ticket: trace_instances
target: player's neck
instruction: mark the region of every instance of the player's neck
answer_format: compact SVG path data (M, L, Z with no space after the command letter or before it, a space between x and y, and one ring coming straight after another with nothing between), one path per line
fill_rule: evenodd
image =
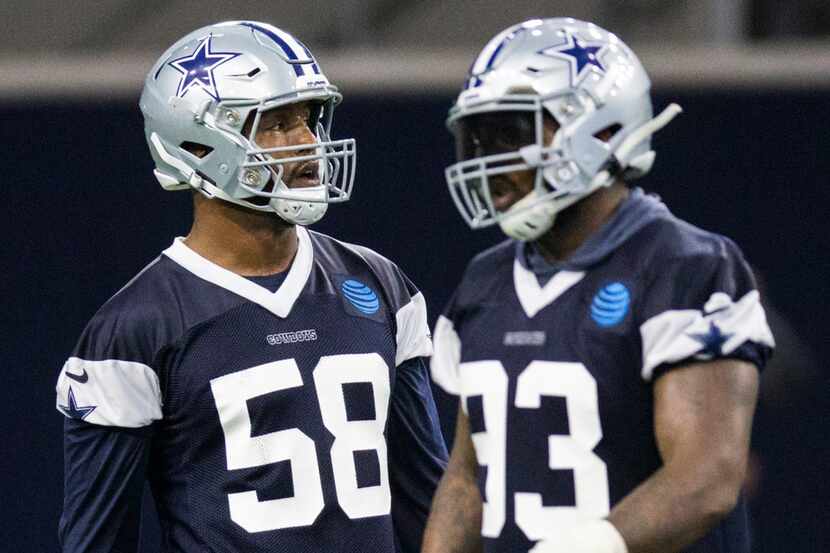
M291 264L297 249L296 227L286 223L275 214L268 212L259 212L216 199L210 200L197 194L194 198L194 223L185 241L187 246L203 257L232 272L246 276L261 276L286 271Z
M603 188L586 197L558 214L554 226L537 240L537 244L542 255L550 262L559 262L567 260L588 238L600 229L603 225L613 214L619 206L629 196L629 189L622 182L617 182L607 188Z

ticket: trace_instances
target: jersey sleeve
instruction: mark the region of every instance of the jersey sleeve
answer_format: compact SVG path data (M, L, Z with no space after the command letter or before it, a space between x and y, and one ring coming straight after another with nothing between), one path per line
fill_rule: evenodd
M158 327L142 316L138 306L121 306L118 310L105 305L88 324L72 354L63 366L58 378L56 407L66 418L64 425L64 504L58 532L64 552L88 552L136 551L141 503L153 422L162 418L162 397L158 375L152 367L153 356L158 348L155 333Z
M139 540L141 501L150 447L150 428L129 429L95 425L67 417L64 423L64 503L59 525L59 538L63 552L85 553L136 552Z
M389 466L392 497L392 512L397 538L402 552L413 553L420 551L421 542L433 495L446 466L448 455L441 431L437 411L431 391L427 366L423 357L416 357L406 361L399 366L391 399L389 419L386 432L389 451Z
M713 248L704 252L682 255L652 263L655 269L647 283L640 311L639 328L642 345L642 378L648 382L675 366L687 362L725 358L735 358L752 362L762 370L771 353L774 342L751 270L735 244L720 237Z
M437 319L433 335L434 351L430 363L430 370L433 381L449 394L460 395L459 369L461 354L461 342L457 330L460 320L460 311L457 305L458 292L456 292L441 315Z
M426 302L424 296L406 276L400 273L399 296L399 306L395 314L396 326L396 365L400 365L408 360L420 357L429 357L432 353L432 342L428 324Z
M115 313L104 311L96 315L84 331L73 353L64 364L59 376L56 388L56 408L67 417L102 426L137 428L149 425L161 418L162 399L159 377L151 365L157 346L154 342L151 323L138 320L129 313Z

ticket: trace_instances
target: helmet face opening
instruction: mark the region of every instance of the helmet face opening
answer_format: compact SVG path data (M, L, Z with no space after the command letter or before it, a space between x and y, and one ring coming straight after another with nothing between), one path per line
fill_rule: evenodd
M256 138L272 113L299 102L264 102L251 110L241 132L245 145L245 160L240 164L239 187L254 197L318 203L335 203L347 201L350 197L355 171L355 143L353 139L331 140L328 133L332 120L335 98L330 98L303 100L309 108L308 118L296 124L305 125L316 141L312 143L302 143L280 146L270 146L266 144L258 144ZM316 163L314 170L319 180L319 186L302 188L290 188L283 182L288 168L299 166L307 167L310 163Z
M319 141L320 137L317 133L318 125L322 124L328 129L331 122L331 109L326 109L327 100L311 100L305 102L308 112L308 116L305 120L306 125L315 135ZM269 113L279 110L291 104L283 104L277 107L268 107L256 109L249 112L241 131L242 136L244 137L254 145L258 146L256 139L256 135L258 131L263 125L262 119L267 117ZM328 118L327 122L322 120L324 112Z
M535 143L537 133L534 114L530 112L516 111L490 112L473 114L456 121L453 126L453 133L455 138L457 161L461 162L480 157L513 152L525 146Z
M250 109L246 122L250 122L250 129L244 127L238 135L244 149L244 160L239 164L237 185L240 202L255 209L274 211L282 218L291 223L306 225L314 223L324 215L330 203L340 203L350 199L355 175L356 148L354 139L332 140L329 136L335 105L341 96L328 87L317 91L314 96L276 98L261 102ZM313 137L312 142L272 146L257 139L261 128L268 123L270 113L302 102L310 108L303 120L294 123L303 126ZM289 186L298 169L317 179L318 185Z
M479 103L467 113L461 111L451 117L448 126L455 136L458 161L446 169L445 174L452 198L465 221L473 228L483 228L500 222L512 212L497 210L493 200L493 178L523 172L534 172L533 189L544 195L551 193L538 169L558 158L558 152L544 144L545 130L545 121L549 119L551 135L558 127L558 123L545 113L541 97L525 94L512 94L498 100Z

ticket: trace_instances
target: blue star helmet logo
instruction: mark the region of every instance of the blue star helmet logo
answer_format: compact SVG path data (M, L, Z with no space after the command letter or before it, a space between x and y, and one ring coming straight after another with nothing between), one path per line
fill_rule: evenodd
M68 396L68 405L59 405L59 407L67 417L74 419L83 420L96 409L97 406L78 406L73 390L70 385Z
M714 322L710 322L709 332L697 334L689 334L690 337L697 341L704 347L697 354L705 359L710 359L723 354L723 344L733 336L732 334L724 334L718 326Z
M567 42L563 45L558 45L545 48L537 52L540 54L564 59L569 62L571 70L570 76L572 84L576 82L586 68L594 68L602 72L606 71L599 58L599 53L607 46L603 43L596 43L593 45L583 45L578 38L572 35L568 35Z
M192 55L184 56L171 61L167 64L183 74L176 93L177 97L182 97L194 87L200 88L206 93L217 101L221 99L217 89L214 74L214 70L228 61L242 54L241 53L225 52L216 52L212 50L212 36L209 36L201 41Z

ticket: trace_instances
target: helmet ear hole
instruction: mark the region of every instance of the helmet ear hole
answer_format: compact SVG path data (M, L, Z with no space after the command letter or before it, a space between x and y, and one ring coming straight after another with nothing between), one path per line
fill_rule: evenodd
M212 152L213 148L207 145L189 141L185 141L180 144L180 148L200 159L204 158Z
M599 131L593 135L596 138L605 142L610 142L613 137L623 128L619 123L615 123Z

